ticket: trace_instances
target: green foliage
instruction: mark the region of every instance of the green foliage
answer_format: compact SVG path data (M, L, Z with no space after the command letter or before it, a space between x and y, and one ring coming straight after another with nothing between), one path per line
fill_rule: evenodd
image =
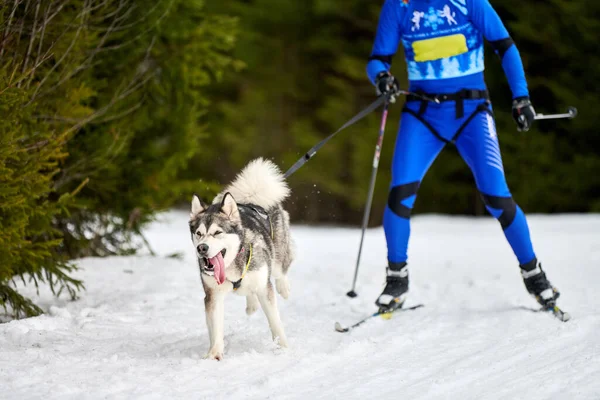
M74 267L67 264L65 257L57 253L61 235L53 226L54 219L63 215L70 196L66 195L50 199L53 178L58 170L58 163L65 155L62 150L63 140L33 116L33 108L25 106L29 99L26 90L17 87L16 81L24 82L27 76L1 74L0 80L7 83L0 98L0 145L0 238L0 304L7 312L9 304L13 315L35 315L42 311L29 300L22 297L6 284L15 277L32 282L37 286L39 282L47 282L57 296L65 289L73 298L77 290L83 287L81 282L68 276ZM1 72L6 72L11 63L6 63Z
M311 147L372 101L376 97L365 71L382 3L360 0L290 1L261 0L224 2L208 0L207 5L211 10L239 17L243 33L234 55L247 65L241 73L230 72L216 93L215 112L210 114L212 141L218 157L204 157L199 163L206 174L227 181L249 159L258 155L270 157L285 170ZM600 70L596 43L599 31L598 2L552 2L500 0L492 2L505 22L522 55L534 105L538 113L564 112L571 104L579 109L579 117L574 120L536 122L528 133L518 133L510 115L511 95L500 62L488 45L486 56L486 79L491 92L508 182L515 198L527 212L582 212L599 210L600 175L594 173L600 166L600 136L593 131L599 119L592 109L598 102L598 92L589 85L598 81ZM335 138L289 180L294 194L288 205L296 222L360 223L366 198L374 148L381 114L381 109ZM481 214L485 212L469 169L453 148L448 146L436 161L423 182L415 207L415 213L434 212ZM390 108L370 223L380 224L386 200L390 176L389 172L401 106L398 102ZM401 47L394 59L392 71L406 86L406 73Z
M190 197L197 177L185 176L191 158L200 152L206 135L202 122L209 103L205 87L219 80L223 69L236 66L228 51L235 45L236 21L230 17L206 14L202 1L164 0L154 2L110 0L66 0L60 1L19 0L3 3L0 9L0 108L3 118L0 122L0 287L0 305L17 316L38 314L41 310L14 290L13 279L20 278L25 284L47 282L57 296L66 290L73 299L84 284L71 276L75 267L69 260L76 257L134 253L145 242L139 231L156 211L169 207L179 198ZM215 183L206 182L210 189L215 191Z
M77 198L78 210L68 219L63 219L61 229L66 233L65 244L71 255L131 254L137 249L129 234L139 235L141 226L150 220L154 212L171 206L175 200L190 197L199 176L183 176L192 156L201 152L206 133L201 121L205 113L208 100L203 91L206 86L219 79L222 70L234 63L227 53L234 44L235 21L228 17L206 16L200 1L163 1L155 3L151 9L139 7L133 9L122 23L131 29L116 30L111 36L113 44L104 51L93 70L97 94L94 100L101 109L110 104L110 110L81 129L68 146L70 157L57 181L62 190L71 190L78 183L76 177L89 177L90 181ZM209 182L209 187L214 190L215 185Z

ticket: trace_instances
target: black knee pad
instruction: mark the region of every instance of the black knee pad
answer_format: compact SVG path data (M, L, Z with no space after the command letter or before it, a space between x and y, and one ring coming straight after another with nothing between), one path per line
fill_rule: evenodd
M411 213L412 209L402 204L402 200L416 194L419 187L420 183L419 181L410 183L396 186L394 186L391 190L389 194L388 201L388 207L397 215L401 217L406 219L410 218Z
M512 197L504 197L492 196L481 194L484 204L492 208L503 210L502 214L498 218L499 221L503 229L508 228L512 223L516 215L517 206Z

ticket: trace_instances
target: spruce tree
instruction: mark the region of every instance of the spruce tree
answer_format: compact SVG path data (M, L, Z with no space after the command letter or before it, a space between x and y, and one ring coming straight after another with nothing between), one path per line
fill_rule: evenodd
M182 175L193 155L205 149L202 145L205 134L202 121L209 101L205 91L233 61L228 52L235 42L235 21L229 17L207 15L202 1L162 0L156 2L104 0L68 0L60 1L24 0L2 3L0 10L0 111L3 117L0 124L0 306L15 316L34 315L43 311L16 291L16 279L27 285L45 283L58 295L65 292L74 299L84 283L73 278L74 258L93 255L131 254L140 248L142 226L157 212L171 206L179 199L191 196L200 176L184 179Z

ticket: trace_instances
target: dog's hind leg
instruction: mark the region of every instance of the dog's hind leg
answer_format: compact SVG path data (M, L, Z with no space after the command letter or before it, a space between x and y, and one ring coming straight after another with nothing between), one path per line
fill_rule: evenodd
M210 343L210 348L208 353L204 358L220 360L223 358L224 348L224 293L217 291L206 291L205 302L206 320L209 333Z
M285 335L278 308L276 294L270 281L268 281L265 289L257 294L262 308L268 320L272 335L274 341L279 340L279 345L282 347L288 347L287 339Z
M273 277L275 280L275 284L277 292L285 299L289 298L290 292L290 284L286 274L280 262L273 262Z
M290 292L290 284L288 279L286 275L282 275L281 277L275 279L275 283L277 291L284 299L288 299Z
M249 294L246 298L246 311L247 315L252 315L257 310L259 306L259 302L257 297L256 294Z

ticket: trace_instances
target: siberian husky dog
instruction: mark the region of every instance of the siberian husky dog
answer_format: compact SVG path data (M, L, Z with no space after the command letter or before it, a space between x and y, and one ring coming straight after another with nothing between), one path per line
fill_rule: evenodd
M215 197L211 204L206 204L195 194L192 199L189 226L205 294L205 310L210 342L210 348L205 358L222 360L224 352L224 298L230 291L246 297L246 312L249 316L258 309L259 303L267 318L273 338L282 348L288 345L278 310L276 297L271 280L273 276L277 291L285 299L289 297L290 289L287 273L293 258L293 243L290 236L289 215L283 208L281 203L289 195L290 190L277 166L268 160L259 158L250 162L225 189Z

